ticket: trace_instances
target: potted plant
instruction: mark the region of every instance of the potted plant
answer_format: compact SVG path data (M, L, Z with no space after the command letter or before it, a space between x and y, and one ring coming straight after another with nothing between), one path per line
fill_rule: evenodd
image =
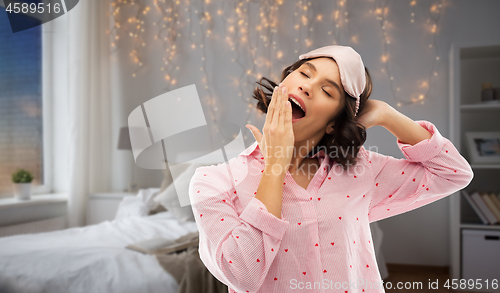
M12 174L12 181L14 184L14 193L16 198L23 200L29 200L31 196L31 183L33 179L33 178L32 174L28 171L23 169L17 169L19 170L13 173Z

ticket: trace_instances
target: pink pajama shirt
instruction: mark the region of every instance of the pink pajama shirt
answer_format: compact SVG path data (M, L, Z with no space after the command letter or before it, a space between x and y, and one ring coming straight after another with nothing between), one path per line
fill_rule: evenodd
M369 223L407 212L443 198L467 186L473 178L472 168L450 141L441 135L435 126L427 121L415 121L430 132L433 136L412 146L395 140L406 159L399 159L360 148L357 166L345 171L321 150L313 157L318 157L320 166L306 189L297 184L289 172L285 176L283 189L281 219L269 213L265 205L255 197L264 167L264 159L256 142L227 163L197 168L190 182L189 193L192 207L200 234L199 252L201 260L215 277L229 287L229 292L349 292L385 292L376 261L374 247Z

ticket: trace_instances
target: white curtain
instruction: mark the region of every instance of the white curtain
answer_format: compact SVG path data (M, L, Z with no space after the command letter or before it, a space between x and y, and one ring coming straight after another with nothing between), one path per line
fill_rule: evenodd
M111 99L109 81L109 54L110 46L109 37L106 32L109 26L109 0L82 0L70 11L65 15L67 20L67 98L69 125L68 164L69 175L68 226L72 227L85 225L87 198L89 193L109 191L111 184L111 152L112 148L111 123Z

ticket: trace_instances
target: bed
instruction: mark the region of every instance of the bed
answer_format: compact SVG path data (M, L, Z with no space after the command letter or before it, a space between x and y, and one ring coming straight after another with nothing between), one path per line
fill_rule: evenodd
M144 254L124 247L137 242L159 237L173 240L198 230L193 217L191 221L192 211L190 206L168 209L151 214L152 207L161 203L163 193L163 201L171 201L176 195L171 193L172 189L163 190L161 195L159 188L141 189L136 196L125 197L120 204L115 219L95 225L42 233L9 236L0 238L0 292L48 292L52 293L103 292L163 292L170 293L179 292L196 291L190 286L183 285L184 291L180 290L179 277L168 272L175 272L176 268L165 269L166 257L160 258L154 255ZM192 262L194 254L198 259L197 246L189 249ZM190 177L189 172L183 177L179 177L179 183L189 182ZM227 287L217 291L227 293ZM180 256L181 252L170 254ZM183 255L188 253L185 249ZM212 285L215 280L210 280Z
M178 285L174 278L161 267L154 255L148 255L124 248L129 244L159 236L173 239L197 230L196 223L192 222L180 223L168 210L148 217L130 217L81 228L73 228L54 232L20 235L0 238L0 279L2 292L10 288L12 292L178 292Z

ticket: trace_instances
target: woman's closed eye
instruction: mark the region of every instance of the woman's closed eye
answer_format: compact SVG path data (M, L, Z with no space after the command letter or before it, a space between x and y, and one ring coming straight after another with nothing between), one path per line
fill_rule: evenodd
M300 73L308 78L310 77L303 72L300 72ZM328 96L332 97L327 91L323 90Z

